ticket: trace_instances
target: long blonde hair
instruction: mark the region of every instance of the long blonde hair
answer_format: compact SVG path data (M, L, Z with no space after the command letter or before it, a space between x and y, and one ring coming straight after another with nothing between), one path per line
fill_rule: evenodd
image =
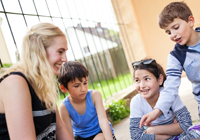
M54 110L56 109L56 101L59 96L58 91L58 89L56 85L56 79L54 74L53 69L49 62L47 58L46 49L47 48L51 45L54 38L60 36L65 36L65 35L58 27L53 25L54 24L46 23L40 23L30 28L32 29L28 30L23 40L23 45L21 59L19 62L11 67L5 72L1 75L1 77L13 71L17 71L22 70L24 75L25 75L28 80L35 91L40 100L44 102L47 109Z

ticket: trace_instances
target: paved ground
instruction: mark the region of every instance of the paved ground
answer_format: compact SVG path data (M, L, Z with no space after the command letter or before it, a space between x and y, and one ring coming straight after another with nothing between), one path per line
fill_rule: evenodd
M182 77L181 86L180 84L179 94L183 102L186 106L191 114L192 118L193 121L199 120L198 119L198 107L197 103L194 99L194 97L192 93L192 86L191 84L185 76L183 79ZM129 125L129 117L128 117L124 119L120 122L120 123L114 126L113 125L115 135L117 139L118 140L130 140ZM200 123L198 122L193 122L195 123Z

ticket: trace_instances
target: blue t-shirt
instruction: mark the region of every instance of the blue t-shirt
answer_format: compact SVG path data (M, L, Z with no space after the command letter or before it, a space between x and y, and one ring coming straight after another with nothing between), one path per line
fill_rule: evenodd
M88 90L86 97L86 109L84 114L80 115L75 109L72 105L67 97L63 100L63 104L64 104L70 116L71 120L72 127L73 129L74 137L78 135L82 137L82 138L86 138L96 134L101 131L97 114L96 109L93 103L91 94L92 92L92 90ZM109 123L111 127L112 132L113 134L113 130L110 121Z

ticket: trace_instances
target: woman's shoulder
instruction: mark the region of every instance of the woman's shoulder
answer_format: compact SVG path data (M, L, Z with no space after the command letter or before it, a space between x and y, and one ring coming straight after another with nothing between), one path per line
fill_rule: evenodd
M26 79L23 77L19 75L14 74L10 74L12 75L9 75L1 81L0 86L0 100L2 103L3 101L5 106L9 104L14 102L18 105L17 103L27 101L31 102L31 95L26 93L30 93L28 85ZM1 109L2 111L2 108Z
M9 74L4 76L4 77L1 78L1 85L3 85L7 87L14 87L23 85L27 85L27 81L24 75L20 72L13 72Z

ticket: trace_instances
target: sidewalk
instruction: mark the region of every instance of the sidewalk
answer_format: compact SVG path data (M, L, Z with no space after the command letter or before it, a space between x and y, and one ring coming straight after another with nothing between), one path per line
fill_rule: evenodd
M183 77L185 78L182 78L181 83L179 90L179 94L183 102L186 106L188 110L189 111L192 118L192 121L198 120L198 105L196 101L195 102L194 97L192 93L192 86L187 77ZM118 140L128 140L130 139L129 122L129 117L123 119L120 123L114 126L113 127L115 135L117 139ZM196 123L198 123L197 121Z

